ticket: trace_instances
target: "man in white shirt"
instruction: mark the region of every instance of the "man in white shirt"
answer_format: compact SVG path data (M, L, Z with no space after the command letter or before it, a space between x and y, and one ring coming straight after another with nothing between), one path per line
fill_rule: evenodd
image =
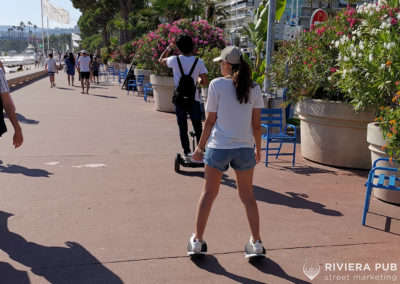
M58 70L56 62L54 58L53 59L53 54L50 53L48 56L49 56L45 64L45 68L47 71L50 79L51 87L51 88L55 87L55 78L54 74L59 72L58 71Z
M89 56L88 57L88 52L82 49L81 54L83 54L79 57L78 62L78 67L80 71L80 72L82 91L81 93L84 94L85 92L85 84L87 91L86 93L87 95L90 87L89 77L90 79L90 70L91 60Z
M183 107L179 104L175 104L176 108L176 113L181 143L185 155L187 159L191 159L189 155L191 152L188 134L187 115L190 116L197 140L199 142L202 131L202 122L201 99L199 92L196 92L195 98L195 102L188 108ZM196 62L196 58L193 54L194 45L193 44L192 38L186 35L180 35L176 42L176 45L182 54L179 58L185 75L189 75L190 71ZM178 86L182 75L178 63L178 56L172 56L165 58L167 54L169 54L173 46L170 44L167 48L161 55L159 59L159 62L166 65L173 70L174 84L176 89ZM208 72L202 60L198 59L191 75L194 81L204 86L208 86L208 79L207 74Z

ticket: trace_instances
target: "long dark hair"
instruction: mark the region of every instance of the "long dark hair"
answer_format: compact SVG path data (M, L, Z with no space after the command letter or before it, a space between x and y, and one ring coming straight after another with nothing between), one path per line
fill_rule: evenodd
M75 65L75 59L73 53L69 53L69 59L72 65Z
M240 103L240 104L249 102L249 98L250 88L252 85L251 75L251 71L250 67L246 61L244 60L242 56L240 56L240 64L236 64L232 65L232 70L233 74L232 77L234 85L236 89L236 94L237 98Z

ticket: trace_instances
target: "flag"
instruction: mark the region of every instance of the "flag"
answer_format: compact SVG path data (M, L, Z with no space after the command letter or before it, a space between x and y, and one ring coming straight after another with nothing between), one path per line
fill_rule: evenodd
M60 23L65 24L69 24L70 22L69 12L65 9L59 8L56 7L47 0L43 0L43 11L46 16L51 20Z

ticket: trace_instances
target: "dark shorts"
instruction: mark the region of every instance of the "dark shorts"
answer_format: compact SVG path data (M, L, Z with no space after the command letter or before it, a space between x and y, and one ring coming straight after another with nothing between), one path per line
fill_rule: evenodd
M81 78L84 79L89 79L90 77L90 72L80 72Z
M67 74L71 76L74 76L75 74L75 70L73 69L67 69Z
M48 72L49 77L50 76L54 76L55 72Z
M255 167L256 163L254 149L252 148L223 149L207 148L204 157L204 162L209 166L217 169L221 171L225 171L229 168L229 164L234 170L249 170Z
M98 77L99 75L99 71L93 71L93 76Z

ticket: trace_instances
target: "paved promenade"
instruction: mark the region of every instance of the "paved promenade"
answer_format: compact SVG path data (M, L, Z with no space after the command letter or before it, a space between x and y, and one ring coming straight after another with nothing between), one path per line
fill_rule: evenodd
M211 254L201 261L193 262L186 256L187 241L193 230L196 205L204 179L202 169L189 169L180 176L173 171L174 156L180 148L175 115L153 111L154 103L145 103L141 97L128 96L116 85L102 83L89 90L91 95L81 95L79 87L67 87L66 78L61 72L56 78L57 89L50 89L47 77L12 93L25 137L24 145L15 151L12 146L12 128L7 120L9 131L0 140L0 284L53 283L59 284L124 283L219 283L400 283L400 220L391 219L390 233L383 231L388 222L383 216L369 214L367 222L371 227L361 227L361 215L365 191L366 172L343 170L319 165L302 159L300 154L295 168L290 167L289 157L272 162L268 169L261 163L256 168L254 181L261 219L261 230L268 258L260 263L250 264L243 258L243 247L249 237L247 221L235 187L233 171L229 170L226 174L208 224L205 236ZM369 264L372 271L338 271L326 271L326 264L354 263ZM371 211L400 219L400 208L372 200ZM312 281L303 273L303 266L308 267L320 265L320 274ZM375 263L397 263L397 271L375 271ZM360 280L352 277L389 275L392 280ZM344 280L332 279L339 276L350 277Z

